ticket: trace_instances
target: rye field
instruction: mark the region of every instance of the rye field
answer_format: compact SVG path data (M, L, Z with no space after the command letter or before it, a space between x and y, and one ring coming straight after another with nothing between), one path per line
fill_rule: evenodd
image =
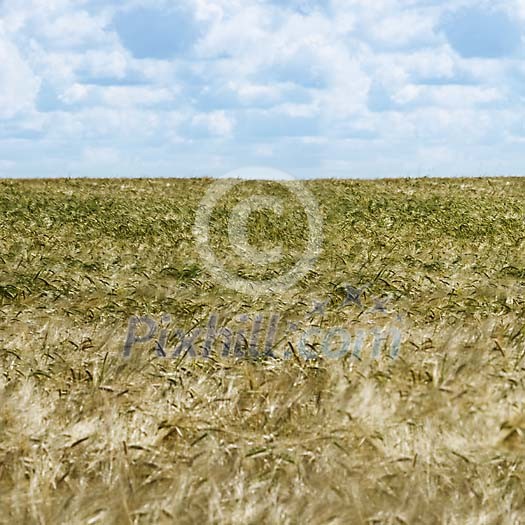
M244 181L217 196L206 217L208 229L205 235L195 225L203 200L215 183L212 179L0 180L0 524L441 524L525 524L525 179L477 179L315 180L300 184L316 204L312 209L278 182ZM308 220L323 226L316 257L307 258L304 276L291 273L302 253L310 251ZM236 283L272 282L264 294L236 289ZM292 285L280 288L279 275L291 275ZM203 254L203 241L216 256L212 263Z

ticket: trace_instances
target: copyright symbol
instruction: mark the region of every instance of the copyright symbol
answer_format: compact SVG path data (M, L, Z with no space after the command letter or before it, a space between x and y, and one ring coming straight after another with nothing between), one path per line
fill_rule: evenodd
M254 296L281 293L290 288L307 274L314 266L321 252L322 242L322 218L316 199L301 181L295 179L287 173L270 168L250 167L236 170L226 174L210 186L197 208L193 232L197 250L203 263L215 281L223 286L241 293ZM272 187L278 186L281 190L268 192L268 185L264 188L268 194L257 192L250 185L248 194L244 193L239 201L227 213L227 238L229 254L234 254L246 264L261 270L283 262L291 255L283 246L283 238L294 243L293 232L278 235L265 241L272 241L272 246L263 248L252 243L250 233L250 221L254 215L259 214L268 217L272 215L284 225L290 224L285 217L288 210L294 205L302 211L302 215L305 219L305 224L300 225L302 232L308 232L303 251L291 268L280 268L279 275L265 278L246 277L226 266L226 256L219 256L213 247L212 236L214 213L226 199L242 186L246 186L247 181L271 181Z

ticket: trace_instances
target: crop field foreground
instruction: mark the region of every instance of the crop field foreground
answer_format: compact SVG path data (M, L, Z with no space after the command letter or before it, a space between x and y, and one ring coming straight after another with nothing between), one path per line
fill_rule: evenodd
M303 183L317 205L314 219L322 220L321 252L286 290L247 294L217 279L194 239L196 215L212 179L52 180L0 181L0 524L265 524L514 524L525 522L525 180L516 178L359 180L316 180ZM287 273L308 246L308 220L311 213L278 182L246 181L216 201L205 239L232 279L259 282ZM272 212L262 206L247 216L238 205L264 192L287 203ZM245 244L230 245L232 212L246 221ZM209 341L210 325L217 335Z

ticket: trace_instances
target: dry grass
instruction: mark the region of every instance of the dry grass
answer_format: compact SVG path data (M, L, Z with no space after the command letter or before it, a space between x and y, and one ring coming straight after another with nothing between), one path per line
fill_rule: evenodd
M314 271L287 293L253 299L224 289L211 282L194 248L192 229L195 210L210 180L132 181L5 181L0 183L0 522L37 524L154 523L431 523L474 524L525 523L525 397L523 376L525 352L524 181L519 179L468 180L316 181L307 184L320 203L325 224L324 252ZM202 326L212 312L219 312L223 325L243 313L276 313L300 326L345 327L353 334L394 323L403 335L399 356L392 360L383 347L380 358L373 358L372 340L367 338L361 358L303 360L291 335L280 329L275 358L157 359L153 343L137 346L129 361L121 356L130 316L171 314L179 328ZM290 208L290 216L279 221L254 216L252 227L266 239L278 239L281 226L293 226L299 212ZM368 287L362 304L342 305L344 283ZM323 316L307 316L315 300L328 302ZM301 246L301 231L292 230L284 246ZM387 312L371 311L375 299L389 297ZM281 358L283 349L293 349L291 360ZM218 210L217 225L225 218Z

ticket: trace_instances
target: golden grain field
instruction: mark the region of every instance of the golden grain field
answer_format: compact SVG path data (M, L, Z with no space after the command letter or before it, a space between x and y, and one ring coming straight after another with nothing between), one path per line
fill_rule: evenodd
M321 180L304 183L317 202L323 223L322 252L309 272L286 291L250 296L215 281L195 245L193 229L197 210L211 179L0 181L0 523L4 524L434 524L525 524L525 179L481 179ZM279 244L286 257L254 268L231 247L223 233L235 203L261 190L285 199L279 183L242 183L214 210L210 244L233 275L258 280L287 271L306 245L304 210L290 199L283 214L255 213L249 219L249 244L266 251ZM271 352L251 352L249 332L259 318L261 333L268 334L272 317L277 320ZM206 325L213 314L221 333L207 357L201 355ZM133 316L151 320L152 334L144 321L135 326L138 338L128 359L123 354ZM330 332L334 349L345 347L335 328L344 329L349 338L349 351L328 355L322 343ZM200 329L193 346L184 338Z

